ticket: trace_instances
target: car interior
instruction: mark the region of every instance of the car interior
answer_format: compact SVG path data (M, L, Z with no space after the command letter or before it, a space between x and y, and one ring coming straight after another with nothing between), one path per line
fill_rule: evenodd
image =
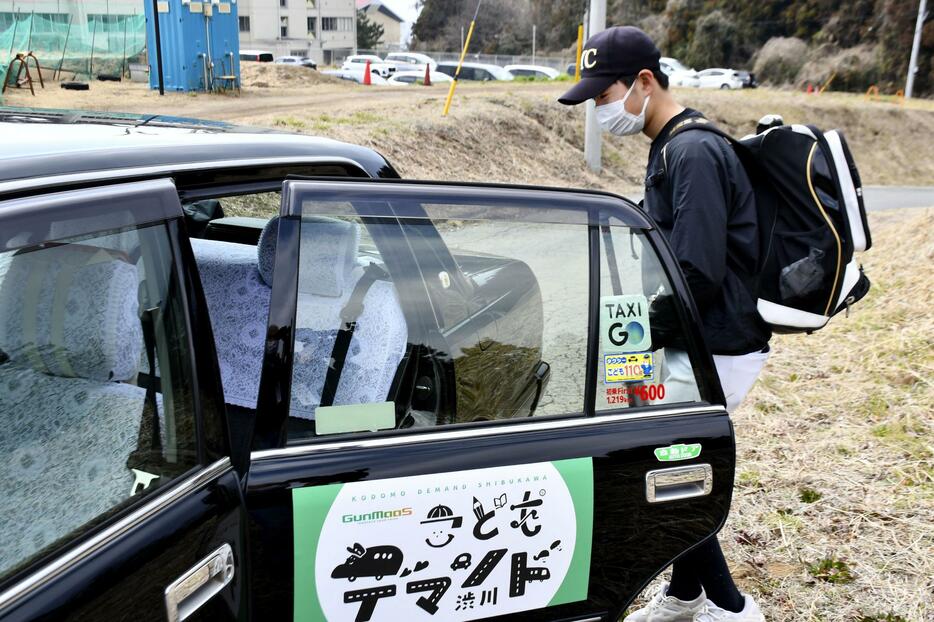
M176 361L166 356L165 332L152 329L172 314L172 290L161 286L158 233L151 228L27 247L0 254L0 353L0 410L4 417L0 448L9 459L0 464L0 572L4 573L80 527L121 507L132 495L156 488L196 463L191 425L181 413L190 411ZM171 378L159 379L160 368L174 370Z
M252 417L256 410L272 288L279 218L222 217L223 198L185 206L186 212L202 216L206 210L217 217L188 228L203 231L203 237L191 241L212 323L226 404L235 417ZM306 216L302 221L290 427L312 432L316 409L320 407L337 337L350 302L369 265L383 263L371 243L361 249L361 224L350 219ZM385 272L362 291L362 305L340 373L328 406L385 402L408 346L408 328L397 291Z

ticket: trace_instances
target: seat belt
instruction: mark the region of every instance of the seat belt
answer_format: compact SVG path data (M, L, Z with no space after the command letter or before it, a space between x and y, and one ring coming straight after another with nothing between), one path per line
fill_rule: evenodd
M336 336L321 394L320 406L332 406L335 398L338 386L347 355L358 320L364 309L363 300L371 286L377 281L388 277L387 272L377 264L371 263L365 269L364 273L357 282L346 304L342 309L340 315L342 324Z
M141 323L149 371L147 375L145 401L138 434L137 447L128 457L127 466L134 473L135 479L131 491L131 496L148 488L151 482L160 476L144 470L162 466L164 461L163 457L160 426L156 397L159 382L155 375L155 323L159 308L155 307L144 311L141 317Z

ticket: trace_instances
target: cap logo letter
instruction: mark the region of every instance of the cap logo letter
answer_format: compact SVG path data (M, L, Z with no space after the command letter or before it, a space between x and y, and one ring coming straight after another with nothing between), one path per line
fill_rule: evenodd
M584 51L581 58L581 63L582 69L588 69L593 68L596 64L596 55L598 50L595 48L591 48Z

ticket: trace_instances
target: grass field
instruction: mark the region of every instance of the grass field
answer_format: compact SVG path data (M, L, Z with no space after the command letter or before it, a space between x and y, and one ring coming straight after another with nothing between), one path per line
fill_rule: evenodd
M934 209L879 213L870 215L876 245L862 258L874 288L848 318L840 317L818 334L776 337L771 360L749 399L734 417L738 444L737 479L732 513L721 539L742 588L756 595L770 622L934 622L934 238ZM93 83L90 93L67 93L51 86L34 98L21 92L8 96L6 104L85 108L204 117L320 135L370 146L384 153L407 178L497 181L600 188L627 193L641 185L648 145L644 138L606 140L606 170L599 176L586 170L582 161L581 110L560 107L553 101L566 85L461 85L450 118L439 116L446 88L370 89L328 81L283 84L255 76L242 97L171 94L162 98L140 85ZM931 102L877 103L855 96L825 94L819 97L761 89L741 92L676 91L678 96L736 134L747 133L764 113L781 112L788 121L844 128L867 184L928 185L934 183L934 106Z
M744 587L759 596L769 621L928 622L934 619L934 311L934 209L871 214L875 245L864 257L864 265L873 285L870 295L855 307L849 318L839 317L826 329L814 335L780 336L773 341L774 353L749 399L734 417L737 439L737 483L731 517L721 539Z

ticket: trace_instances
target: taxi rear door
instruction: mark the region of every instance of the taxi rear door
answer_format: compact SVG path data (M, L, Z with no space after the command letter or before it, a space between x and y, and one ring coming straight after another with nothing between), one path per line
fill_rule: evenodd
M629 201L608 194L513 187L400 182L291 180L284 183L266 349L247 492L255 615L291 620L615 620L644 585L683 552L719 531L729 509L734 469L733 433L709 354L703 349L696 313L670 251L645 215Z

